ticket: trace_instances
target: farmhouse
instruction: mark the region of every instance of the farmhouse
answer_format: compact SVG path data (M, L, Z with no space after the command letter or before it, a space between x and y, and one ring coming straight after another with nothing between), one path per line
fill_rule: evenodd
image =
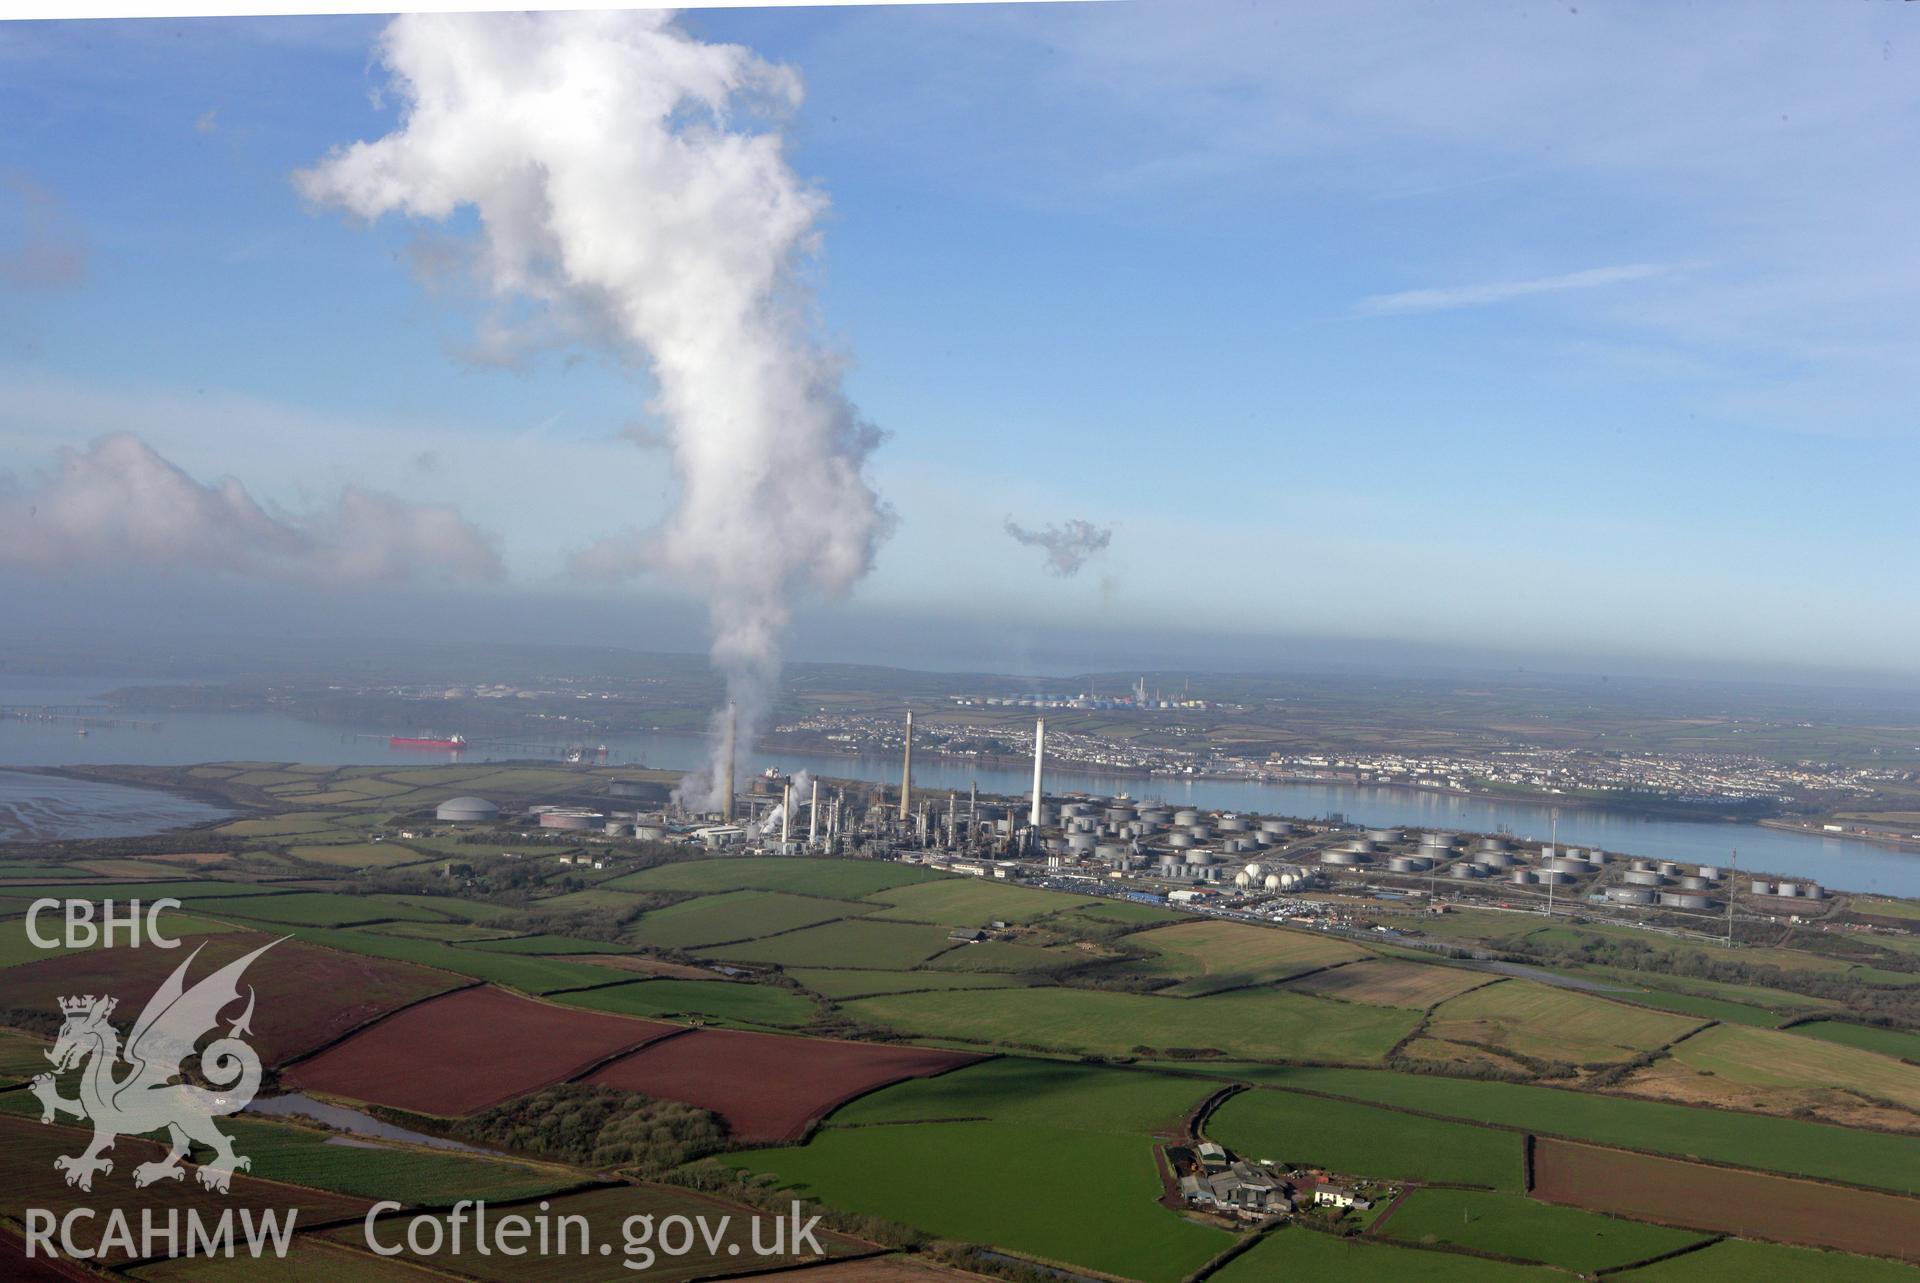
M1326 1184L1318 1187L1314 1192L1314 1202L1318 1205L1365 1210L1371 1207L1371 1202L1349 1187L1335 1184Z

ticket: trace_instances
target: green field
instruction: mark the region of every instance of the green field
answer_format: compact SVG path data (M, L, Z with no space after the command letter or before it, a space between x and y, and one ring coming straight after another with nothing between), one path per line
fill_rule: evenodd
M1530 981L1509 979L1470 992L1441 1004L1432 1012L1429 1032L1434 1038L1483 1044L1542 1060L1586 1064L1618 1062L1666 1044L1701 1026L1699 1019L1654 1011Z
M1916 1283L1920 1278L1920 1270L1889 1261L1834 1252L1728 1239L1702 1250L1609 1277L1628 1283L1850 1283Z
M1920 1034L1905 1031L1832 1020L1822 1020L1794 1026L1789 1032L1875 1052L1920 1064Z
M1038 988L1024 990L893 995L850 1002L846 1009L861 1018L917 1036L956 1039L1014 1047L1041 1047L1086 1055L1129 1056L1144 1047L1162 1051L1212 1049L1230 1057L1247 1058L1271 1055L1350 1062L1377 1061L1414 1027L1418 1017L1411 1012L1326 1001L1277 991L1246 990L1204 998L1181 999L1102 991Z
M430 853L414 850L403 844L395 842L347 842L335 844L289 846L286 853L295 859L350 869L390 867L418 862L431 857Z
M1328 965L1358 960L1370 956L1356 945L1323 934L1220 920L1189 921L1135 933L1126 938L1129 946L1150 951L1151 957L1123 965L1127 973L1175 977L1180 982L1160 992L1172 996L1198 996L1230 989L1275 982Z
M882 1127L827 1128L802 1147L729 1154L722 1161L739 1169L774 1175L784 1189L852 1211L903 1222L940 1236L993 1245L1014 1252L1154 1283L1176 1283L1233 1242L1230 1233L1197 1225L1155 1202L1161 1192L1152 1142L1147 1136L1002 1122L941 1122Z
M313 943L349 952L415 963L537 994L606 984L609 976L604 968L542 957L490 953L441 943L363 931L294 927L293 934Z
M1523 1185L1523 1139L1520 1133L1425 1118L1376 1107L1282 1091L1253 1090L1228 1098L1206 1124L1208 1137L1247 1157L1303 1166L1317 1166L1352 1175L1479 1186L1519 1192Z
M1447 1252L1416 1250L1368 1240L1348 1239L1303 1228L1289 1228L1267 1234L1257 1244L1211 1277L1212 1283L1275 1283L1280 1280L1311 1280L1315 1283L1568 1283L1568 1275L1547 1268L1498 1262Z
M1395 1211L1383 1230L1384 1236L1412 1244L1449 1244L1484 1253L1545 1263L1588 1274L1648 1260L1706 1240L1699 1232L1670 1229L1532 1201L1523 1195L1426 1188L1413 1191Z
M196 899L192 904L196 911L286 924L316 926L344 926L349 924L386 920L436 921L435 914L393 898L372 895L362 896L328 892L302 892L266 896Z
M1017 1057L999 1057L931 1078L911 1079L852 1101L829 1118L830 1127L852 1127L939 1120L984 1120L1017 1125L1038 1125L1144 1135L1174 1126L1217 1088L1215 1083L1202 1078Z
M564 1168L356 1139L348 1145L326 1132L303 1126L238 1118L223 1120L220 1127L234 1138L236 1149L253 1160L252 1175L373 1199L393 1198L411 1205L437 1205L461 1198L507 1199L528 1197L577 1184L582 1178Z
M1497 1124L1596 1143L1910 1193L1920 1192L1920 1138L1545 1087L1383 1071L1249 1065L1230 1067L1195 1065L1193 1070L1388 1105L1466 1121Z
M475 940L467 947L489 953L531 955L552 955L605 953L616 954L632 952L630 948L616 943L555 935L538 934L499 937ZM465 926L454 928L474 932L477 928Z
M1920 1111L1920 1071L1894 1058L1847 1043L1801 1036L1796 1032L1721 1025L1703 1031L1673 1046L1672 1057L1677 1064L1695 1070L1700 1098L1711 1101L1723 1085L1774 1093L1802 1092L1820 1096L1835 1092L1857 1093L1876 1100L1891 1101L1907 1110Z
M726 1022L796 1028L812 1022L817 1012L812 1002L788 990L769 985L733 982L668 979L640 980L605 987L555 995L557 1001L592 1009L642 1017L699 1017Z
M1022 976L984 972L897 971L852 969L790 969L785 974L807 987L833 999L927 990L1021 987L1028 983Z
M859 910L846 901L750 890L709 895L650 911L626 928L627 937L635 943L659 949L683 949L751 940L851 916Z
M27 1081L36 1075L51 1070L45 1052L50 1048L50 1041L9 1030L0 1030L0 1088Z
M1084 898L1059 892L1013 886L980 877L961 877L896 887L869 898L888 907L868 911L868 917L925 922L952 927L984 927L993 920L1021 923L1084 904Z
M701 951L709 956L730 961L767 963L788 967L851 967L865 969L907 969L951 947L946 928L848 919L756 941Z
M1041 975L1097 960L1097 956L1070 948L1049 948L1000 940L985 940L952 948L930 961L927 967L938 971Z
M774 858L713 858L666 865L614 878L603 885L618 890L713 892L746 889L781 891L832 898L857 900L892 887L937 880L946 876L916 866L857 860Z
M1776 1027L1789 1017L1777 1012L1750 1005L1717 998L1659 990L1642 990L1634 989L1607 995L1615 1000L1669 1012L1724 1022L1767 1028Z

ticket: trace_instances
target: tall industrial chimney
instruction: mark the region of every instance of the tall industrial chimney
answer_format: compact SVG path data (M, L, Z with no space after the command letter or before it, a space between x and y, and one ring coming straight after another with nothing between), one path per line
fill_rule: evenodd
M735 703L729 702L727 712L721 806L721 823L731 823L734 815L736 736L737 732Z
M1042 788L1044 753L1045 718L1039 718L1036 722L1036 730L1032 798L1030 816L1030 827L1036 831L1041 827L1042 817Z
M791 814L793 803L793 791L791 781L783 785L783 792L781 830L782 854L786 853L790 842L791 830Z
M808 844L810 849L817 846L819 823L819 786L818 779L813 779L811 787L811 794Z
M910 819L912 779L913 725L913 713L910 708L906 713L905 734L905 745L899 816L903 824Z

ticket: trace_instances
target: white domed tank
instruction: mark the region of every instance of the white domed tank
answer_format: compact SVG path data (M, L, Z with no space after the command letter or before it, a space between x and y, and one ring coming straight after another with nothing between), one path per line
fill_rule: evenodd
M1234 882L1237 887L1246 888L1251 887L1254 882L1253 876L1246 871L1242 871L1235 876Z
M1267 870L1263 864L1257 861L1249 863L1245 867L1245 872L1249 875L1256 878L1264 876Z
M1287 885L1287 880L1278 874L1268 874L1264 881L1264 885L1267 890L1281 890Z

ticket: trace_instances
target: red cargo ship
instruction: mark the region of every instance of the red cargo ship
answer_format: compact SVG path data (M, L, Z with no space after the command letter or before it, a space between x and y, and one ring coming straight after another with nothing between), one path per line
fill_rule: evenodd
M458 751L464 749L466 742L463 736L457 734L446 738L430 737L403 737L395 736L390 738L390 747L396 748Z

